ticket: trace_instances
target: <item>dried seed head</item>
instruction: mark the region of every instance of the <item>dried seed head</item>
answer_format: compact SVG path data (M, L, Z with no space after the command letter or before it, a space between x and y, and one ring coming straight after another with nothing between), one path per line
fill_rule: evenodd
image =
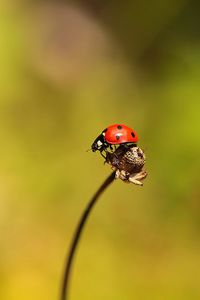
M145 163L145 155L143 151L138 147L125 145L121 145L113 152L112 153L108 152L106 156L106 162L112 166L112 167L116 172L116 178L119 178L123 180L123 181L130 182L141 185L143 184L139 181L143 179L148 175L146 171L142 170Z

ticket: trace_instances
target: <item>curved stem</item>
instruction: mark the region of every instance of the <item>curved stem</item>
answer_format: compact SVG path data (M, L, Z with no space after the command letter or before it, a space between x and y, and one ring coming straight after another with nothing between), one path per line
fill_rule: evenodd
M73 260L75 252L77 248L78 243L86 221L94 205L97 201L99 197L108 186L114 181L115 177L115 172L112 172L109 176L103 183L90 200L81 217L73 237L72 241L67 258L65 267L64 272L62 285L61 290L60 300L67 300L68 298L68 290L70 275Z

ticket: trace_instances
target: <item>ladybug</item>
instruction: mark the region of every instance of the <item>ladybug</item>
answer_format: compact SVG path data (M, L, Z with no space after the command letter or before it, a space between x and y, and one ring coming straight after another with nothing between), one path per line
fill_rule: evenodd
M137 140L138 142L138 137L135 131L129 127L125 125L121 124L113 124L115 125L111 125L102 131L102 132L94 141L91 147L92 151L95 152L98 150L102 154L103 158L104 156L101 151L106 151L108 147L112 152L114 144L114 146L124 144L125 146L128 144L132 144L136 146Z

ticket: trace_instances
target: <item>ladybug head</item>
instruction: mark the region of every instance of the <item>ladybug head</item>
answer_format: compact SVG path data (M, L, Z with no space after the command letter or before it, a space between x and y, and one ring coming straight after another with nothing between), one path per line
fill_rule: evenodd
M93 142L93 144L91 146L92 151L95 152L98 150L98 146L97 142Z
M95 140L91 146L92 151L94 152L98 151L96 150L103 151L106 147L107 149L107 147L104 137L103 133L101 133Z

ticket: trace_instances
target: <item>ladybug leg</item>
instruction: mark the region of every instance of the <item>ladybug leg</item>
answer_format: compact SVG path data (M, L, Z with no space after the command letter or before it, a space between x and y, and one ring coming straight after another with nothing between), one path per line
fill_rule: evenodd
M100 150L99 148L99 151L102 157L105 159L107 158L107 151L108 145L105 143L104 143L101 148ZM103 152L104 150L104 154Z
M106 159L106 155L101 152L104 151L103 149L102 151L100 151L101 156L105 159Z
M113 145L110 145L110 149L112 152L116 149L114 148L113 150Z
M111 152L114 153L115 152L117 148L116 145L109 145Z

